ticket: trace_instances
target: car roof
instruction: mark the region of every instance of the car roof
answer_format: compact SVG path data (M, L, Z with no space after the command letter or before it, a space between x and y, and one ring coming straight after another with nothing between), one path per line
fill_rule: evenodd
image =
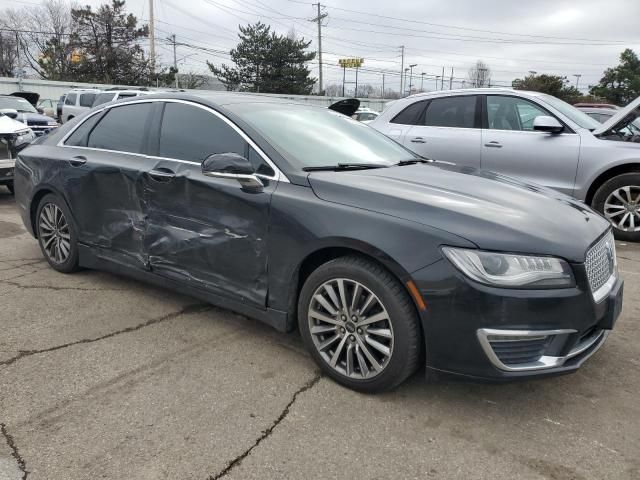
M526 96L535 97L543 95L543 93L539 92L524 90L517 90L512 88L500 87L487 87L485 88L467 88L461 89L441 90L419 93L404 97L404 99L410 98L412 99L425 97L425 98L442 96L459 95L486 94L497 94L502 93L515 94L521 96Z
M174 92L156 93L149 95L145 95L144 100L163 99L189 100L192 101L204 101L212 105L224 106L225 105L248 104L269 103L299 105L313 107L318 107L317 105L313 105L297 101L291 97L276 97L268 95L253 93L243 93L220 91L202 91L204 92L192 93ZM138 101L143 101L139 98Z

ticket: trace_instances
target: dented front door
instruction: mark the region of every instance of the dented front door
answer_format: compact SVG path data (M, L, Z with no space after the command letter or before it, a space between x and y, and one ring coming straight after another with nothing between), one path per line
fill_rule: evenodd
M151 270L162 275L208 291L251 303L255 306L265 306L267 287L267 247L270 197L275 187L274 182L269 183L260 194L243 191L237 180L213 178L202 175L200 165L166 160L160 160L143 178L145 194L147 201L147 226L145 245Z

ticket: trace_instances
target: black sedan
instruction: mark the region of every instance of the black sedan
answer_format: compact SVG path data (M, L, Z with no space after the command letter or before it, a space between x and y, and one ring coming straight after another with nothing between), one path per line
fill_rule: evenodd
M67 273L82 267L112 271L180 291L264 321L282 332L299 328L307 347L322 369L338 382L361 391L378 391L399 385L423 363L429 371L457 374L470 378L506 380L573 372L603 344L621 309L622 289L609 222L585 205L559 193L488 172L423 159L369 127L331 110L282 102L265 96L220 93L209 97L169 94L99 106L36 142L17 157L15 177L16 197L25 225L39 241L44 256L54 269Z

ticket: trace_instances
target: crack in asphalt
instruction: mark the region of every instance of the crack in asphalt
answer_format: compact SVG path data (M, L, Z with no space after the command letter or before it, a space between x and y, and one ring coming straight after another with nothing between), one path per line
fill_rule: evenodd
M124 291L127 289L117 288L104 288L82 287L59 286L39 285L24 285L14 281L13 280L29 275L32 273L38 273L36 272L32 272L27 274L16 277L6 280L0 280L0 283L2 283L22 289L40 289L56 291L65 291L69 290L74 291L91 291L95 292L108 291Z
M210 475L207 480L217 480L225 476L242 462L260 443L271 435L275 429L288 415L298 396L314 387L322 377L322 374L317 374L315 377L306 383L294 393L291 399L278 417L272 424L270 427L263 431L261 436L246 450L229 462L224 469L215 475Z
M627 257L620 255L618 255L618 258L635 262L640 262L640 259L638 259Z
M155 319L151 319L135 326L125 328L96 338L79 340L65 344L38 350L20 350L17 355L7 360L0 361L0 366L7 366L12 364L23 358L34 355L44 353L48 353L76 345L92 343L113 337L119 335L139 330L143 328L176 318L182 315L205 312L213 309L212 305L199 303L188 305L179 310Z
M26 480L29 473L26 469L26 465L25 461L21 456L15 442L14 438L8 433L6 428L6 424L0 422L0 431L5 440L6 443L10 449L12 457L15 459L22 474L21 480Z

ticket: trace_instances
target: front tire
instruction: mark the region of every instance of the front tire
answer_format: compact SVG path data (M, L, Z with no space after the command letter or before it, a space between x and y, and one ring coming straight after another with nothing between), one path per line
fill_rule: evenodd
M79 256L77 242L77 233L70 213L65 203L57 195L49 194L42 198L36 213L36 226L40 248L49 265L56 270L63 273L70 273L79 270Z
M612 224L615 239L635 242L640 241L640 173L626 173L614 177L605 182L596 192L593 198L592 207L606 217Z
M417 370L421 347L421 336L417 314L411 299L402 285L390 272L373 262L358 256L346 256L328 262L321 266L308 277L302 289L298 304L298 321L302 337L313 358L325 373L339 383L354 390L370 393L379 392L396 387Z

